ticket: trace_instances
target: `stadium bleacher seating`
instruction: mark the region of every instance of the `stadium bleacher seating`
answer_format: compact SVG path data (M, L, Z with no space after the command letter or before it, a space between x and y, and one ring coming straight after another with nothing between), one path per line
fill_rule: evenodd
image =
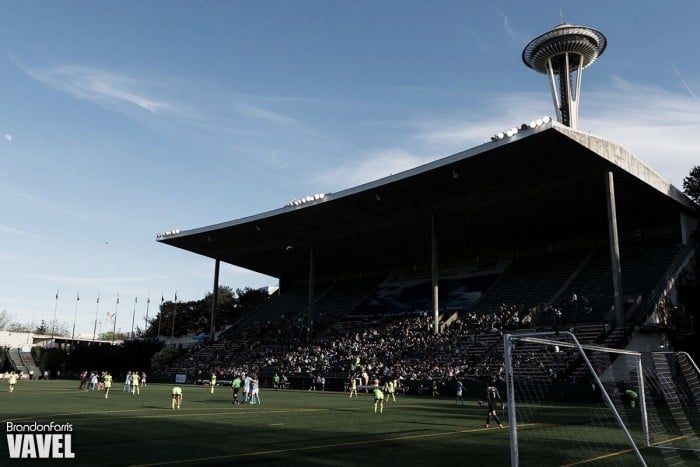
M609 248L599 247L589 250L577 250L514 260L506 267L501 266L473 275L465 269L441 280L442 319L451 316L450 324L434 334L431 306L430 279L425 273L396 275L382 280L375 278L318 285L314 310L316 334L308 335L308 290L304 287L286 290L254 313L250 313L233 325L235 332L225 334L224 341L192 349L169 370L191 374L205 374L215 368L231 373L256 371L266 378L277 372L309 381L313 375L322 374L328 379L346 379L366 368L376 377L398 376L406 382L430 379L462 378L477 381L502 378L503 358L502 333L548 329L555 325L553 315L545 309L562 311L561 329L573 331L580 342L620 347L626 345L635 326L623 324L610 329L607 323L612 297ZM641 301L673 262L679 247L668 238L660 237L623 243L621 249L625 297L638 297ZM570 360L565 350L518 361L518 374L525 378L542 378L542 366L546 366L548 385L555 381L574 381L583 375L579 361Z

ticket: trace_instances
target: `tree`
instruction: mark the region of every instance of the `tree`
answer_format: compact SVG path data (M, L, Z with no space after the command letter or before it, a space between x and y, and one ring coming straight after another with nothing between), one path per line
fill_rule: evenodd
M32 324L21 323L17 322L13 322L8 325L6 329L11 332L32 332L33 328Z
M237 293L239 305L242 307L254 307L260 305L269 299L269 294L266 289L262 288L254 288L246 287L243 289L237 289L236 293Z
M167 368L180 356L180 352L174 349L170 348L160 348L162 349L152 355L151 360L151 367L157 369L162 370Z
M13 317L7 310L4 309L0 311L0 331L19 332L32 332L34 325L30 323L21 323L16 321L12 321Z
M70 328L67 322L62 322L56 319L57 320L52 320L47 324L48 334L55 336L63 337L67 337L71 335Z
M34 331L37 335L38 334L44 335L49 334L50 331L49 328L47 324L43 319L41 322Z
M5 330L7 326L9 326L11 322L12 318L12 316L6 311L8 310L3 309L0 313L0 330Z
M694 166L691 170L688 176L685 177L683 181L683 189L685 194L694 201L700 205L700 166Z
M219 285L217 295L217 306L227 306L231 304L235 303L236 299L232 287ZM211 302L213 298L213 294L210 292L208 292L204 299L208 306L211 306Z

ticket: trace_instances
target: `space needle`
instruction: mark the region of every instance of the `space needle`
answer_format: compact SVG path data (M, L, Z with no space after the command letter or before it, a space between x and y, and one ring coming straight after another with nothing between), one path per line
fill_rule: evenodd
M523 62L529 67L548 76L558 122L575 129L578 128L578 113L580 92L583 69L592 64L605 50L607 43L606 37L599 31L585 26L577 26L566 23L562 20L561 24L532 40L523 50L522 57Z

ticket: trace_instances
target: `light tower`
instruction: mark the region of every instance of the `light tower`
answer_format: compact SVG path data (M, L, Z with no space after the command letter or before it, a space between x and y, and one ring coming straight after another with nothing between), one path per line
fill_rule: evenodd
M582 70L593 63L605 50L607 43L606 37L600 32L589 27L572 25L562 22L558 26L532 40L523 50L522 59L527 66L541 73L548 75L558 122L573 128L578 128L578 113Z

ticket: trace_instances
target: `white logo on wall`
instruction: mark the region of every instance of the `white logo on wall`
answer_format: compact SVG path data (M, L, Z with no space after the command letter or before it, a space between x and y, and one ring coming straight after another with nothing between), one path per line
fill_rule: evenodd
M72 449L72 434L73 428L71 423L59 424L52 422L44 424L35 422L23 424L18 424L7 421L6 426L8 450L10 459L29 459L33 458L46 459L75 458L75 454Z

